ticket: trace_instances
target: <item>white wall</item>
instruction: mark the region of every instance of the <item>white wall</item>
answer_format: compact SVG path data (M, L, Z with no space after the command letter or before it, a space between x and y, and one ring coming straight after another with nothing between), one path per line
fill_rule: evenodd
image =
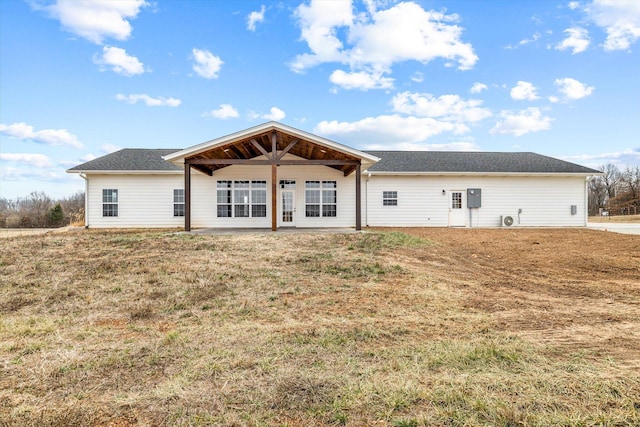
M362 224L372 226L432 226L445 227L449 225L450 190L482 189L482 208L472 210L472 227L496 227L500 225L500 215L511 215L515 221L514 226L586 226L586 181L584 177L498 177L366 176L362 180ZM184 217L173 217L173 189L183 189L184 179L181 174L171 175L89 175L87 186L87 226L95 227L184 227ZM221 228L238 227L271 228L271 167L235 165L221 169L209 177L192 170L192 228ZM296 227L355 227L355 174L345 177L342 172L323 166L282 166L277 169L278 179L296 180ZM216 218L216 184L217 180L267 180L267 218ZM304 180L337 180L337 218L305 218ZM118 189L119 205L119 217L102 217L102 189ZM398 191L398 206L382 206L382 191ZM465 227L470 225L469 211L464 203ZM577 205L577 215L571 215L570 205ZM278 204L281 196L278 189Z
M482 208L472 210L472 219L470 220L465 198L463 209L465 213L465 226L482 227L500 227L500 215L511 215L514 219L514 226L586 226L586 213L585 191L586 181L585 177L532 177L510 176L497 177L397 176L368 176L364 175L363 183L366 194L363 223L372 226L434 226L445 227L449 225L450 190L463 190L466 195L466 188L480 188L482 192ZM398 206L382 206L382 191L398 191ZM571 205L577 205L577 215L571 215ZM518 209L522 209L522 213L518 216Z
M216 171L211 177L192 171L192 228L231 228L238 227L271 228L271 166L267 165L254 166L234 165ZM277 181L284 180L296 180L295 197L295 227L355 227L355 181L353 173L348 177L338 170L324 166L279 166L277 170ZM218 180L267 180L267 218L216 218L216 186ZM337 187L337 217L317 217L309 218L305 217L305 180L335 180ZM280 204L280 189L278 185L278 204Z
M87 191L87 226L97 228L126 227L184 227L184 217L173 217L173 189L184 189L184 175L99 175L89 174L88 178ZM191 228L232 228L236 227L271 228L271 166L255 166L233 165L216 171L213 176L204 175L192 169L191 176ZM296 216L295 227L355 227L355 184L354 173L347 177L340 171L324 166L282 166L277 168L277 180L296 180L295 198ZM267 180L267 218L217 218L216 193L218 180ZM337 217L305 218L305 180L333 180L337 182ZM119 198L118 209L118 217L102 217L102 189L117 189ZM278 203L280 203L280 191L278 187Z
M125 228L148 227L179 227L184 226L184 217L173 217L173 189L181 189L185 186L182 174L160 175L88 175L88 176L86 199L87 207L86 226L99 228L121 227ZM118 217L102 217L102 189L118 189Z

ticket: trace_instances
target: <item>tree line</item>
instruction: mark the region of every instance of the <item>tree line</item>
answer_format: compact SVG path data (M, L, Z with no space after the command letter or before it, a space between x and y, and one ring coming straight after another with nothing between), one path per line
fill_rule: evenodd
M81 190L68 197L57 199L52 198L42 191L34 191L27 196L14 199L0 198L0 226L7 228L22 228L41 227L52 228L76 224L84 224L85 193Z
M622 171L614 164L610 163L599 168L603 175L591 178L588 184L588 195L589 215L593 216L606 212L610 215L640 214L640 167L628 167Z

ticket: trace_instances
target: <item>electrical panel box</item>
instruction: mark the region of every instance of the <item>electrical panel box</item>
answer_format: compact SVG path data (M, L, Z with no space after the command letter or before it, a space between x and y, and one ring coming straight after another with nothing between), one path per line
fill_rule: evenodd
M577 213L577 205L571 205L571 215L576 215Z
M471 188L467 189L467 207L470 208L480 208L481 206L481 189L477 188Z

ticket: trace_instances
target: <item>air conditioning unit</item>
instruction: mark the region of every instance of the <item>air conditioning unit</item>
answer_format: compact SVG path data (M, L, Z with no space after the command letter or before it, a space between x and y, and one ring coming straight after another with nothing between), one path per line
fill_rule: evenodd
M514 219L512 216L508 215L501 215L500 218L500 225L502 226L506 226L508 227L513 225L514 223Z

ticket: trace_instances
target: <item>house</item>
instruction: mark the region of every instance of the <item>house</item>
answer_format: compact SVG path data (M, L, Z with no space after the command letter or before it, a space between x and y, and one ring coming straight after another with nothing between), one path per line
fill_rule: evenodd
M404 226L472 227L525 226L587 226L587 179L600 171L534 153L456 152L361 151L277 122L269 122L184 149L124 149L71 168L67 172L80 174L86 185L86 227L134 227L235 228L327 227Z

